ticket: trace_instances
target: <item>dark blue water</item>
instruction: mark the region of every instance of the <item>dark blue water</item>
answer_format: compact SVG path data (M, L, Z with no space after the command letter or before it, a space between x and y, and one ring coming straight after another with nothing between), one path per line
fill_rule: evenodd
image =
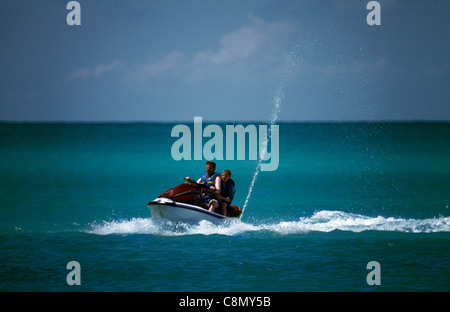
M174 161L171 156L171 147L175 140L170 134L174 124L3 124L0 128L0 291L341 291L450 291L450 123L326 123L280 124L280 162L277 171L260 171L256 180L242 220L216 225L210 223L182 224L158 223L152 219L146 204L166 189L182 182L184 176L199 177L204 171L204 161ZM237 188L234 204L244 205L258 161L217 160L218 170L231 169ZM68 261L78 261L81 267L81 286L69 286L66 281ZM370 271L365 267L371 260L380 263L381 285L368 286L366 278Z

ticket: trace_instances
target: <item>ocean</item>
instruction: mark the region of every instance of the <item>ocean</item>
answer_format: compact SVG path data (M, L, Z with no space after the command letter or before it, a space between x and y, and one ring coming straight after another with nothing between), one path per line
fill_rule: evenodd
M170 137L173 123L0 123L0 291L27 292L99 292L122 291L155 292L265 292L342 291L346 292L411 291L450 291L450 124L426 122L350 123L279 123L279 168L274 171L260 171L250 190L259 161L247 160L217 160L217 170L230 169L237 189L233 203L242 207L248 198L242 219L220 223L176 224L152 220L147 204L165 190L183 182L186 175L197 179L205 170L205 160L173 160L170 149L177 138ZM71 275L79 278L79 284L69 283ZM68 265L72 260L79 264L78 270Z

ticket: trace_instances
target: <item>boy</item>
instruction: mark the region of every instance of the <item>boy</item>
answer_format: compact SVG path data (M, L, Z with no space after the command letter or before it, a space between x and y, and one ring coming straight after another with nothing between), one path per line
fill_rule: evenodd
M234 195L236 191L235 187L235 183L231 178L231 171L226 169L227 170L223 170L222 175L222 186L220 191L220 195L218 195L219 200L222 210L222 215L227 216L227 209L231 203L234 197Z

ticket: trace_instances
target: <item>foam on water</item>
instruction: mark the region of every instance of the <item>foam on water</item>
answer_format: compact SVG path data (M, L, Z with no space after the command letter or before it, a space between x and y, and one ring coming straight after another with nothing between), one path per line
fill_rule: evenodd
M237 220L231 220L218 224L205 221L195 224L176 223L156 221L149 218L133 218L129 220L122 220L92 224L86 232L99 235L122 234L148 234L166 236L195 235L211 235L215 234L231 236L254 233L268 233L284 235L305 234L312 232L331 232L337 230L351 232L376 231L390 232L421 233L450 232L450 217L445 217L422 219L407 219L381 216L373 217L339 211L323 210L315 213L310 217L303 217L296 221L281 221L274 223L266 223L262 222L255 224L248 223Z
M206 235L218 234L225 235L235 235L249 231L257 231L259 228L249 224L244 223L239 220L231 220L217 224L206 221L202 221L196 224L182 223L175 223L163 220L154 220L150 218L133 218L130 220L124 220L107 222L92 224L90 229L85 232L101 235L120 234L148 234L166 236L195 235L197 234Z

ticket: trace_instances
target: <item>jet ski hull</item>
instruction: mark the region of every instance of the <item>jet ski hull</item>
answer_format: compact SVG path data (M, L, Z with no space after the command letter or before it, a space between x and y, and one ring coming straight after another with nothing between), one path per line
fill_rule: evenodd
M148 203L147 207L150 209L151 213L153 219L164 219L169 220L173 222L180 222L197 223L203 220L211 222L219 222L228 218L222 215L212 212L200 207L193 205L184 203L176 202L170 199L166 198L156 198L156 199Z

